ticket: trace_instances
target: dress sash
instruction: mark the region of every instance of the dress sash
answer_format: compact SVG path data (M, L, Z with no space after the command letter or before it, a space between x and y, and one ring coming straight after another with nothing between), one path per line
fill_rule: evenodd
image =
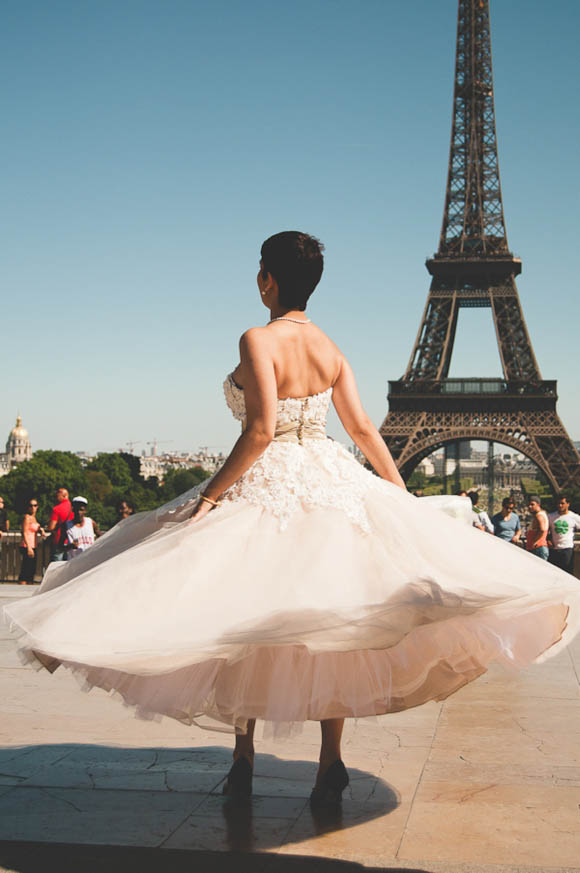
M323 423L311 420L294 420L289 422L277 425L273 440L279 442L294 442L302 445L304 441L313 439L320 440L326 439L325 425ZM242 433L246 428L246 420L244 419L242 423Z

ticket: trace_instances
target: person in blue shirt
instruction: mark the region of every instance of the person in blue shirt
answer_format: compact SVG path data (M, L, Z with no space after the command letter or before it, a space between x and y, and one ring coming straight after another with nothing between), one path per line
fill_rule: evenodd
M502 502L502 507L501 511L493 516L491 520L494 528L494 534L505 541L518 544L520 540L522 531L519 517L515 511L515 504L513 498L505 497Z

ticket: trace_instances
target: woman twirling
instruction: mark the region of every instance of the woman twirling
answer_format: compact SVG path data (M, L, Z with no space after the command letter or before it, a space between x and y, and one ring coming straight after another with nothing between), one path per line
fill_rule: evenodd
M206 716L236 729L234 760L225 791L250 794L254 759L253 732L256 718L280 723L319 720L323 728L320 762L312 803L337 802L348 780L339 749L344 718L384 714L445 697L484 672L493 659L523 665L559 650L579 627L580 587L563 572L458 522L454 515L470 520L471 506L464 498L421 499L408 494L386 446L362 408L350 366L336 345L304 313L323 271L323 257L319 241L301 232L285 232L269 238L262 246L257 286L271 317L265 326L248 330L240 340L240 363L224 383L227 404L242 426L241 435L222 469L211 479L155 512L130 516L69 565L50 566L38 596L6 609L22 636L22 649L52 669L61 664L83 674L90 684L113 690L144 713L161 713L189 723ZM366 471L341 445L325 437L325 420L331 399L346 430L379 475Z

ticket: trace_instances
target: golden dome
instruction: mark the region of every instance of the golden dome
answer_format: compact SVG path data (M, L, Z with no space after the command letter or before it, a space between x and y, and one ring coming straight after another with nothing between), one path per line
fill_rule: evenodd
M22 426L22 417L18 414L16 421L16 425L12 429L9 436L9 440L24 439L28 439L29 435L27 429Z

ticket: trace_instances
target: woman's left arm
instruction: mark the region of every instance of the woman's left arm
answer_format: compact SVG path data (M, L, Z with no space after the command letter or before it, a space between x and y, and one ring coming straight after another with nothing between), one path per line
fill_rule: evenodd
M204 493L209 500L216 502L220 495L238 480L263 453L274 437L277 411L277 387L273 360L267 335L264 328L251 328L240 339L240 365L239 372L244 388L246 412L246 426L223 466L211 481ZM196 523L213 508L209 502L201 500L194 510L191 521Z

